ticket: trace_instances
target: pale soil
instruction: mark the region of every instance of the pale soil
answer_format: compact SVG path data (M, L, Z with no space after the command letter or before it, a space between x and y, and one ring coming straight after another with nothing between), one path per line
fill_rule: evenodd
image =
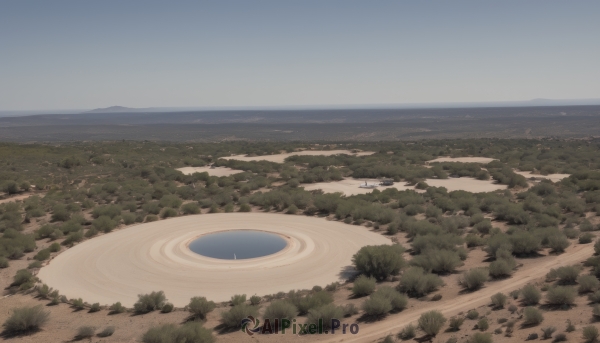
M456 158L448 157L438 157L438 158L431 160L427 161L427 163L442 162L452 162L473 163L478 163L487 164L496 159L492 158L480 157L454 157Z
M472 178L464 177L459 178L437 179L426 179L425 181L429 186L438 187L445 187L449 192L452 191L461 190L470 192L474 193L487 192L492 192L498 190L502 190L507 189L507 185L497 184L490 180L480 180Z
M570 174L550 174L546 175L536 174L532 174L532 172L528 171L517 171L515 170L514 172L528 178L534 177L538 179L547 179L553 182L558 182L565 178L569 178Z
M346 178L340 181L323 182L308 184L303 184L299 185L308 191L320 189L325 193L334 193L338 192L348 196L360 194L367 194L372 192L374 188L360 188L359 186L365 184L365 180L369 184L378 183L379 181L375 179L360 179ZM391 186L379 186L375 189L382 191L388 188L395 188L399 190L403 190L414 189L414 186L404 186L405 182L398 182Z
M91 303L111 304L119 300L125 306L132 306L139 294L163 290L174 306L185 306L191 297L201 295L215 301L228 301L233 294L263 295L296 289L309 289L316 285L325 285L344 278L353 255L364 245L391 244L389 239L360 227L316 218L278 214L244 213L215 214L188 216L137 225L86 241L60 254L38 273L40 280L70 298L82 298ZM290 241L289 247L278 253L266 257L239 261L211 259L191 252L186 244L203 233L232 229L249 229L270 231L287 236Z
M239 170L233 169L226 167L217 167L213 168L206 166L201 167L186 167L175 169L182 172L183 174L190 175L197 172L199 173L206 172L211 176L218 176L216 177L228 176L244 172L243 170Z
M344 154L356 156L364 156L374 154L374 152L362 152L354 153L349 150L306 150L297 152L285 153L272 155L256 156L237 155L226 157L221 157L224 159L231 159L243 161L266 161L278 163L284 163L285 158L296 155L303 156L329 156L333 155Z
M16 201L21 201L26 199L33 195L35 195L35 193L23 193L14 196L10 196L4 199L0 199L0 204Z
M444 187L449 191L462 190L474 193L485 192L489 192L506 189L507 185L496 184L492 181L483 180L479 180L472 178L463 177L461 178L435 179L426 179L425 181L429 186L440 187ZM346 178L343 180L339 181L312 183L314 184L302 184L301 187L308 191L320 189L325 193L334 193L338 192L348 196L360 194L367 194L372 192L373 188L360 188L359 186L365 183L365 180L368 184L379 183L374 179L358 179ZM414 186L405 186L405 182L396 182L391 186L379 186L375 189L382 191L388 188L395 188L401 191L406 190L414 190L418 192L423 192L423 190L415 189Z

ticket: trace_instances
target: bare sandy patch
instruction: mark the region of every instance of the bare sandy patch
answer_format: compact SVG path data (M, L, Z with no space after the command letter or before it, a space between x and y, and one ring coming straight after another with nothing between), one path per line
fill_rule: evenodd
M243 170L239 170L233 169L226 167L217 167L213 168L208 166L201 167L185 167L177 169L177 170L182 172L183 174L190 175L197 172L199 173L206 172L211 176L218 176L216 177L228 176L244 172Z
M229 160L252 161L266 161L278 163L283 163L286 158L292 156L330 156L334 155L345 154L355 156L365 156L374 154L374 152L359 152L355 153L349 150L307 150L303 151L287 153L271 155L257 156L235 155L221 158Z
M395 188L401 191L410 189L414 190L414 186L405 186L403 182L394 183L394 185L388 186L379 186L375 188L361 188L360 186L366 184L375 184L380 182L375 179L359 179L346 178L342 181L323 182L308 184L302 184L301 187L308 191L317 190L321 190L325 193L341 193L347 196L370 193L375 189L382 191L388 188Z
M439 157L437 158L426 162L429 162L427 163L442 162L452 162L473 163L478 163L487 164L496 159L492 158L480 157L454 157L456 158L448 157Z
M547 179L553 182L558 182L570 176L570 174L550 174L546 175L536 174L532 174L532 172L528 171L517 171L515 170L514 172L523 176L529 179L530 178L543 179Z
M111 304L118 301L129 307L137 300L137 295L154 291L163 290L174 306L185 306L191 297L201 295L215 301L225 301L235 294L262 295L297 289L309 289L316 285L325 285L344 278L351 263L352 256L364 245L391 244L389 239L362 227L310 217L278 214L250 213L217 214L189 216L142 224L91 239L65 251L40 270L38 277L45 283L71 298L81 298L91 303ZM222 260L205 257L194 253L188 249L187 244L201 234L232 229L262 230L283 235L289 239L289 246L282 251L265 257L243 260Z
M0 199L0 204L11 202L20 201L24 200L35 194L33 193L24 193L26 194L21 194L3 199Z
M437 179L426 179L425 181L429 186L440 187L445 187L448 191L452 191L461 190L470 192L474 193L487 192L492 192L498 190L502 190L507 189L507 185L498 184L493 181L489 180L479 180L472 178L464 177L459 178Z

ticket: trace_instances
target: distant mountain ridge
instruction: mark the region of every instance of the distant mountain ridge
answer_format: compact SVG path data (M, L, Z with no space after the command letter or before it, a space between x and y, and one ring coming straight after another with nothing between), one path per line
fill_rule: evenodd
M202 107L161 107L133 108L121 106L112 106L104 108L99 108L81 113L148 113L171 112L206 111L226 111L235 110L242 111L247 110L251 111L256 110L309 110L332 109L403 109L420 108L424 109L429 108L467 108L490 107L519 107L542 106L571 106L600 105L600 98L584 99L553 99L537 98L532 100L522 101L482 102L462 102L440 103L414 103L390 104L339 105L305 106L260 106L244 107L240 106Z

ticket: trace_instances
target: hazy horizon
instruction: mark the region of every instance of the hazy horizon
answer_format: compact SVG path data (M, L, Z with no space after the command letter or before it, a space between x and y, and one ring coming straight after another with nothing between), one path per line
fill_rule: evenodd
M68 111L120 106L135 108L165 107L228 108L398 106L414 104L517 102L535 99L599 99L600 21L595 17L600 11L600 2L516 1L485 3L475 1L435 2L406 2L388 1L365 3L356 1L252 2L239 1L162 3L153 1L106 1L94 3L61 0L57 1L6 2L0 13L0 38L3 48L0 78L0 111Z

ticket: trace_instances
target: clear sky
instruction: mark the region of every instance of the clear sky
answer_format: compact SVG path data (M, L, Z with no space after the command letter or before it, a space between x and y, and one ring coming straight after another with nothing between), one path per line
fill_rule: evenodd
M132 107L337 105L441 102L507 101L540 98L600 98L600 1L503 0L499 1L353 1L349 0L257 1L124 1L0 0L0 110L81 109L118 105Z

